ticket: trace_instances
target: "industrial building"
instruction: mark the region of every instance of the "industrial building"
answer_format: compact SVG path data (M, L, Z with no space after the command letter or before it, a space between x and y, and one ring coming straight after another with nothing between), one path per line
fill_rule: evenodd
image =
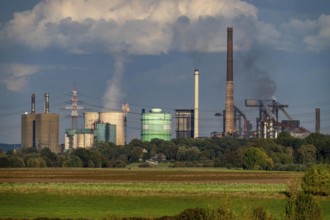
M25 114L22 114L21 117L21 146L24 147L36 147L35 128L35 94L32 94L31 99L31 113L25 112Z
M150 112L145 112L145 109L142 109L141 120L141 140L144 141L150 141L155 138L169 141L170 139L171 141L172 131L171 127L172 121L172 115L168 113L162 112L162 109L158 108L154 108L149 111Z
M84 125L86 129L94 129L95 131L97 123L105 124L107 123L111 125L116 125L114 126L116 127L111 129L115 129L115 135L116 137L114 142L118 145L124 145L126 141L126 137L125 120L125 113L121 111L113 111L111 112L84 112Z
M124 145L126 141L125 117L125 113L119 111L113 112L84 112L84 129L66 129L65 134L65 150L73 149L79 147L86 148L90 148L94 145L95 141L104 142L110 142L119 145Z
M194 110L192 109L177 109L175 110L176 124L176 138L193 138L194 136Z
M60 153L61 149L59 143L59 115L55 113L49 113L49 96L46 92L44 96L45 98L45 109L44 113L40 113L36 114L35 109L35 96L36 95L32 94L31 99L31 113L26 113L21 116L21 147L34 147L40 150L44 148L49 148L52 152L56 153Z

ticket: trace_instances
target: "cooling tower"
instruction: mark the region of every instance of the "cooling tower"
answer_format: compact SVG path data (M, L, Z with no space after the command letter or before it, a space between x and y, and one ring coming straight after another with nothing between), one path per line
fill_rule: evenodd
M84 128L89 129L95 129L95 125L99 120L99 112L84 112Z
M227 71L226 78L227 76L226 83L226 102L225 123L225 132L224 130L225 135L232 135L234 132L234 104L233 83L233 28L229 27L227 29Z
M116 144L119 145L125 145L125 131L124 120L125 116L124 112L120 112L100 112L99 115L99 122L102 123L108 123L114 125L116 125Z

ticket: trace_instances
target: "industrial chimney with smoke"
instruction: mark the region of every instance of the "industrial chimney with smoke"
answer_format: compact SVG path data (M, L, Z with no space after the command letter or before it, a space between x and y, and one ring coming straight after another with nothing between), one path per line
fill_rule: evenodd
M224 134L227 135L233 135L234 131L234 104L233 83L233 28L228 26L227 31L227 69L226 90L226 101L225 122L225 129Z

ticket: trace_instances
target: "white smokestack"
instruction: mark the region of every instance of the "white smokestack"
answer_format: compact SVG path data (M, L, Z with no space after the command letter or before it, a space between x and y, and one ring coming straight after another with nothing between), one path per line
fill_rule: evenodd
M45 100L45 111L44 111L47 115L49 112L49 94L47 93L44 94Z
M197 138L199 136L198 123L198 119L199 97L199 73L198 69L195 69L194 74L194 138Z

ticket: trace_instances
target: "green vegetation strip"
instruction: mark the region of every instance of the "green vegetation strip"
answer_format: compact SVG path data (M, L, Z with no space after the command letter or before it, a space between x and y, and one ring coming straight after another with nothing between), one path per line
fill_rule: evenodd
M163 183L149 183L151 182L133 183L126 182L124 183L23 183L25 184L17 183L0 183L0 193L43 193L69 195L75 194L86 195L131 195L138 196L153 195L162 196L160 195L169 196L192 195L213 195L230 193L248 194L250 195L255 194L261 196L271 196L273 197L287 191L287 184L235 184L213 183L181 183L177 182Z
M44 217L53 218L78 218L101 219L108 216L133 217L158 217L168 215L174 216L187 208L204 207L202 208L213 207L222 207L229 199L230 206L239 216L243 207L259 206L263 206L268 209L278 217L285 206L285 200L281 199L275 199L237 198L231 198L220 196L184 196L175 198L163 196L138 196L84 195L66 195L42 193L0 193L0 218L40 218Z

